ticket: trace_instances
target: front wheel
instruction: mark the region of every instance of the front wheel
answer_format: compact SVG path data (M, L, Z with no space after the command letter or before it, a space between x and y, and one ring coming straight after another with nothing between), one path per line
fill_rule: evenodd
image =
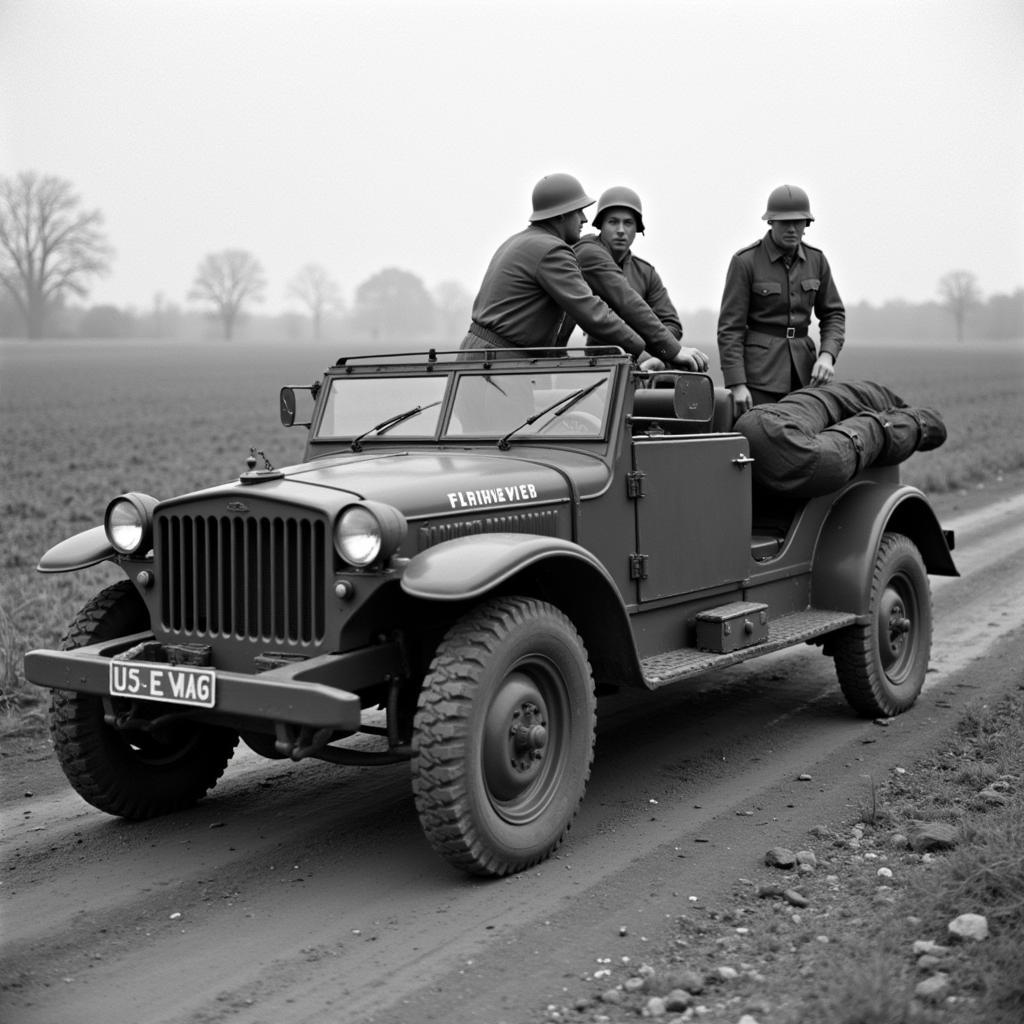
M102 697L55 689L51 696L50 731L59 762L71 785L86 801L104 812L131 819L143 819L175 811L196 803L219 779L232 755L238 739L233 731L180 719L150 728L152 715L168 711L166 705L154 707L153 703L111 698L114 712L131 712L132 728L118 729L106 722ZM145 606L131 582L125 580L104 589L81 610L62 639L61 649L67 650L143 631L149 626Z
M839 683L848 702L860 714L867 717L891 716L904 712L913 705L923 686L930 656L932 621L930 590L926 570L916 545L903 534L885 533L878 548L872 579L868 624L846 627L833 635L832 646Z
M549 856L563 842L583 797L593 756L596 710L593 680L584 645L571 621L553 605L527 597L493 598L465 615L447 634L438 648L421 691L414 723L413 791L422 826L430 844L453 865L474 874L498 877L526 869Z

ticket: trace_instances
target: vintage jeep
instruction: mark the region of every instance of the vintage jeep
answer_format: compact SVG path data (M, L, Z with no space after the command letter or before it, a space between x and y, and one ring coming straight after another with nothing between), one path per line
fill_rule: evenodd
M34 650L24 659L27 679L52 689L51 730L62 769L82 797L105 812L138 820L191 805L217 783L240 737L261 756L363 765L410 760L415 802L428 842L454 865L475 874L499 876L524 869L553 853L568 832L590 776L598 694L650 690L789 646L811 641L834 659L841 689L858 714L887 717L909 709L923 686L933 627L927 574L955 575L951 544L921 491L899 483L898 467L868 468L836 493L798 503L752 487L748 441L732 429L731 398L704 374L641 372L621 350L493 353L437 352L342 358L313 385L281 389L281 420L296 426L298 403L310 407L305 461L282 469L250 456L248 471L230 483L163 501L131 492L109 502L104 524L54 546L40 561L41 572L71 572L110 559L128 578L100 592L73 620L60 651Z

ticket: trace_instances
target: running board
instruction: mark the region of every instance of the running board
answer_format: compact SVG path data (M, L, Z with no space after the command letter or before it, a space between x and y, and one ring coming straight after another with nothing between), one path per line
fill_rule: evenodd
M770 623L767 640L729 653L715 654L693 648L683 648L642 659L641 668L645 685L652 690L712 669L723 668L791 646L855 623L858 617L852 613L810 610L786 615Z

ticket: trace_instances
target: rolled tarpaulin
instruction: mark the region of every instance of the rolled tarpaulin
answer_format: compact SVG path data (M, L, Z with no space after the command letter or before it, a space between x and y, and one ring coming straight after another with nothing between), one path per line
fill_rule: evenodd
M909 407L902 398L883 385L864 381L836 383L800 389L775 402L754 407L738 419L735 428L750 442L754 483L776 492L799 498L809 498L836 490L862 470L873 464L890 465L903 461L915 451L936 448L946 440L946 428L935 410Z

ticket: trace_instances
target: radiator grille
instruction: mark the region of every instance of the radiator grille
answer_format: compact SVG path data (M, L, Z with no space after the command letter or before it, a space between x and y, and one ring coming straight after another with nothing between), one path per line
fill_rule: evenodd
M306 644L321 642L325 628L326 532L323 520L284 516L171 515L158 517L155 550L160 582L162 623L165 629L198 636L228 636L283 643Z

